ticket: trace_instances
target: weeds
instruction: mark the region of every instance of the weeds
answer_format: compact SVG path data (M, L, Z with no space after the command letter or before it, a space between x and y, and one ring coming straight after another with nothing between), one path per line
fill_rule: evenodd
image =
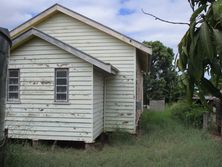
M203 123L203 114L205 111L205 109L198 104L194 104L190 105L188 104L184 101L180 101L180 102L174 104L168 108L169 112L171 112L173 117L181 121L187 126L193 126L199 128L201 128Z
M185 126L178 121L172 114L171 110L175 110L180 107L168 107L165 112L145 112L142 114L141 125L141 133L136 137L127 133L119 131L109 134L109 144L105 144L101 150L97 151L78 150L73 148L64 148L56 147L54 151L51 151L47 145L41 146L37 149L33 148L28 144L23 145L21 144L10 144L8 147L8 152L7 161L8 167L52 167L67 167L72 166L97 167L101 166L106 167L120 167L124 166L131 167L137 166L144 167L157 167L161 166L168 167L174 166L187 167L187 166L192 167L200 166L209 167L220 167L222 163L221 152L222 154L222 144L221 140L215 140L204 131L190 127Z

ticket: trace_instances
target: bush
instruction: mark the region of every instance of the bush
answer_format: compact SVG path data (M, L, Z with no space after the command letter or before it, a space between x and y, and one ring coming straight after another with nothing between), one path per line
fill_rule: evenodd
M191 105L184 101L179 101L181 102L176 103L169 107L170 112L171 111L173 118L174 118L178 119L184 123L186 124L184 125L190 126L190 125L195 127L200 128L202 127L203 119L203 114L205 111L203 107L202 107L198 104L193 104Z

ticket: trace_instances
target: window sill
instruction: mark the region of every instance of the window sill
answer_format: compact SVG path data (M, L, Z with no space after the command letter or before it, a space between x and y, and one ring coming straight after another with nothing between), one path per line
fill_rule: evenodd
M72 103L68 102L54 102L54 105L70 105Z
M6 104L21 104L21 101L7 101Z

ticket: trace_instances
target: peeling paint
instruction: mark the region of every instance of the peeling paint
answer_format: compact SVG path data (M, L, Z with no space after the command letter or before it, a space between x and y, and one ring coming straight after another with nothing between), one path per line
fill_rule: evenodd
M53 82L50 81L41 81L42 84L49 84Z

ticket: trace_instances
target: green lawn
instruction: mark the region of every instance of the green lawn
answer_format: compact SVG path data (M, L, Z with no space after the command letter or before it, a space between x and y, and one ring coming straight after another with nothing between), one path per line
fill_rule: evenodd
M80 150L72 148L66 148L56 147L53 152L49 146L41 145L34 149L28 145L14 144L10 144L8 147L7 163L9 167L15 166L28 167L64 167L72 166L77 167L97 167L102 166L109 167L154 167L159 166L168 167L208 167L218 167L222 166L222 144L221 139L212 136L202 130L186 127L171 118L170 112L155 113L151 112L144 112L142 117L140 134L137 137L118 132L111 135L109 144L105 144L103 148L87 150Z

